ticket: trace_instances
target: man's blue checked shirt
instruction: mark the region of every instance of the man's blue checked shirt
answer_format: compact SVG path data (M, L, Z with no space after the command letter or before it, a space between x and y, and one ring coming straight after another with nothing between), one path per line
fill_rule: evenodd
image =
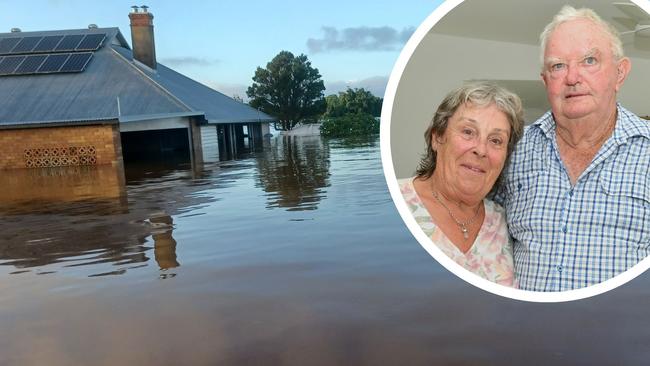
M555 135L555 122L550 111L526 129L512 157L495 200L505 206L510 234L514 240L514 255L516 275L521 289L537 291L562 291L581 288L602 282L632 267L650 253L650 132L649 121L645 121L618 105L617 121L613 134L604 144L591 163L572 186L558 151Z

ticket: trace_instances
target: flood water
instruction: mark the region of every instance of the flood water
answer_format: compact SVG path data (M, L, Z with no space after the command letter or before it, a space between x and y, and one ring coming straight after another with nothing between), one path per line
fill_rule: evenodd
M650 298L650 278L646 273L627 285L594 298L561 304L535 304L500 298L464 283L435 262L419 245L404 226L392 202L382 172L378 139L355 141L276 137L263 151L250 153L235 160L191 166L187 164L128 165L123 175L111 168L11 171L0 173L0 365L476 365L567 364L576 365L647 364L650 353L650 317L646 308Z

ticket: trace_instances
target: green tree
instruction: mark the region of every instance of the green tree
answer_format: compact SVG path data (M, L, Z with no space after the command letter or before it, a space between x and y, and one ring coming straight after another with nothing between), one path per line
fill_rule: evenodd
M341 92L337 95L333 94L326 97L327 108L324 116L327 118L340 117L346 114L355 114L364 113L376 117L380 117L383 99L375 96L370 92L362 88L348 88L345 92Z
M246 93L250 99L249 105L277 118L279 122L275 124L276 129L285 130L290 130L300 122L315 119L325 111L326 106L323 92L325 87L317 68L313 68L304 53L296 57L291 52L281 51L264 68L258 67L253 78L253 84L248 88Z
M322 123L320 128L321 136L328 137L358 137L372 135L379 133L380 125L376 117L374 117L367 113L347 113L339 117L332 117L327 119Z

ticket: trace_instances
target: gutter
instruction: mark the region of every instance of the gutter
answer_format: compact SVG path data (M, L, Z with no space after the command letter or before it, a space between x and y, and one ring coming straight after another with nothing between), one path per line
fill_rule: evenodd
M13 122L0 122L0 129L9 129L32 128L48 127L67 126L79 126L105 124L109 125L118 123L117 117L104 117L100 118L71 119L65 120L52 120Z
M192 111L190 112L164 113L159 114L141 115L124 115L116 117L120 123L125 123L141 121L161 119L171 118L186 117L190 117L203 116L205 119L205 113L198 111Z

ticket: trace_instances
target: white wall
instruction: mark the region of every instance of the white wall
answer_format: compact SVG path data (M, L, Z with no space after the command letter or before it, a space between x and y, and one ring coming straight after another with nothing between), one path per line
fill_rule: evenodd
M650 95L649 91L650 87L650 60L639 58L631 58L632 64L632 69L624 85L618 95L618 99L623 106L640 116L650 116Z
M215 162L219 161L219 147L217 129L216 125L212 124L207 125L200 125L201 140L203 157L203 162Z
M412 176L418 164L425 147L423 134L438 105L449 91L461 85L463 81L474 80L521 80L537 83L543 88L539 75L539 50L538 46L483 40L429 33L419 45L406 66L396 92L390 129L390 140L393 163L397 177L402 178ZM650 83L650 61L642 59L632 59L633 70L618 98L624 106L640 115L650 115L650 104L645 90ZM527 123L531 122L545 112L548 104L545 100L528 100L522 95Z

